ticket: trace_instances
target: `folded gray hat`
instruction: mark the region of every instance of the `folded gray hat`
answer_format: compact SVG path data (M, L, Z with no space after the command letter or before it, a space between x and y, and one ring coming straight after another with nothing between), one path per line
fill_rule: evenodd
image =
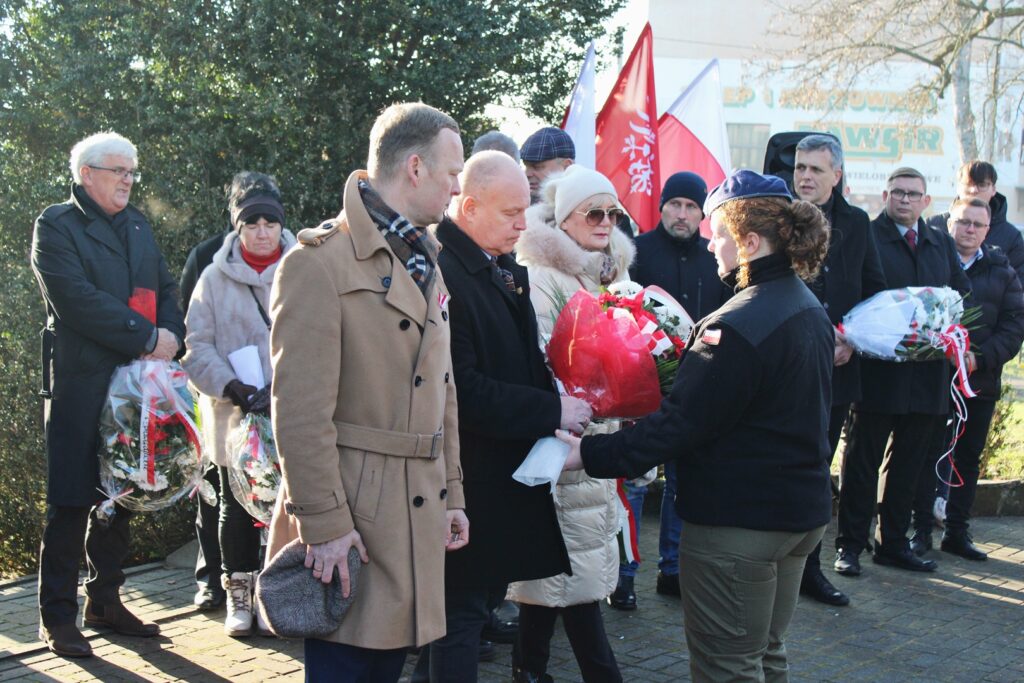
M265 620L275 635L287 638L322 638L338 629L345 614L355 598L361 561L358 551L355 547L350 548L347 559L350 581L350 595L343 599L339 570L335 566L333 579L328 585L313 577L312 570L304 566L308 546L296 538L283 547L260 573L256 585L256 599Z

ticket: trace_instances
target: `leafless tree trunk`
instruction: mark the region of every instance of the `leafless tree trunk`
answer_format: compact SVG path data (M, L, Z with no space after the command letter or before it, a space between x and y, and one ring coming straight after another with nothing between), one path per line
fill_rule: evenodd
M957 139L961 163L978 158L978 149L975 128L975 118L971 107L970 90L970 58L971 48L969 43L961 48L955 59L952 81L954 119L958 135Z

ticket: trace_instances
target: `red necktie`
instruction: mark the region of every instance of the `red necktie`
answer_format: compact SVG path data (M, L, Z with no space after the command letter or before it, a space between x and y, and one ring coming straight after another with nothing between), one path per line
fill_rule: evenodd
M912 252L916 252L916 231L913 229L908 229L905 234L905 238L910 247Z

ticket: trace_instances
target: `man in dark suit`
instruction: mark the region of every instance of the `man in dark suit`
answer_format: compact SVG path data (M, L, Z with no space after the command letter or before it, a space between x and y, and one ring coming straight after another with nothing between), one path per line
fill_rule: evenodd
M121 564L129 552L129 510L119 507L110 523L97 519L95 505L99 503L98 424L113 369L136 358L171 360L179 353L185 332L177 289L144 215L128 202L135 181L139 179L136 148L126 139L114 133L99 133L80 141L71 151L70 166L74 179L70 201L48 207L35 221L31 262L47 308L47 325L43 332L43 364L46 444L48 464L47 517L40 554L39 585L40 637L55 654L72 657L91 656L91 647L76 626L78 569L84 544L88 565L84 622L91 626L106 626L124 635L153 636L159 632L158 625L143 623L122 605L118 591L124 580ZM149 306L133 306L132 301L155 301L155 312Z
M830 236L827 256L818 276L809 286L823 306L832 324L836 326L854 305L887 287L869 220L865 212L848 204L842 195L843 151L836 138L824 135L809 135L796 145L793 185L796 196L819 207L830 224ZM861 398L860 365L851 348L837 331L832 380L832 405L829 424L830 465L852 403ZM823 603L839 606L849 604L849 598L835 587L820 571L820 543L807 559L801 584L801 593Z
M840 499L835 570L841 574L855 576L861 573L859 554L868 544L868 535L878 487L879 465L883 471L873 558L876 563L914 571L933 572L937 566L934 561L921 559L912 552L907 537L917 478L930 448L943 428L948 406L950 367L946 360L901 363L867 358L862 360L862 399L853 405ZM915 169L904 167L891 172L883 196L885 210L872 223L888 288L919 286L949 286L965 294L971 288L949 235L926 225L920 216L930 202L924 176Z
M695 322L719 308L731 295L731 290L719 279L715 258L708 250L708 240L699 235L707 189L705 181L697 174L683 171L674 174L665 181L660 198L661 219L656 229L636 237L636 258L630 269L631 279L644 286L657 285L675 297ZM659 539L659 570L656 580L656 593L680 597L678 556L680 531L682 522L675 510L676 480L676 463L671 461L664 465L665 486L662 497ZM621 564L619 582L608 602L617 609L636 609L636 597L633 584L637 568L636 561ZM627 481L630 503L638 523L647 487L635 487Z
M592 413L584 401L556 394L540 348L527 271L510 255L525 225L525 211L530 203L528 182L522 170L503 152L485 151L471 157L463 171L461 193L452 202L451 216L440 223L436 234L443 247L438 262L451 295L452 356L459 409L459 432L466 510L473 520L473 542L446 557L446 602L447 636L429 645L430 681L476 681L478 643L491 606L504 597L508 583L572 572L549 489L544 486L530 488L511 479L537 438L550 435L560 426L581 433Z

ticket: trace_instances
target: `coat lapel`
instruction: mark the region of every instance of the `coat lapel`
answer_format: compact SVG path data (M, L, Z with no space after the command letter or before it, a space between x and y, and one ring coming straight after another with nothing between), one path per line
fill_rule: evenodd
M129 268L132 275L132 281L135 282L139 281L139 270L143 267L145 248L141 228L137 221L130 218L126 215L125 222L125 231Z
M388 304L403 312L418 324L421 328L425 327L428 307L424 295L408 273L405 265L388 249L392 264L391 280L385 299ZM428 297L437 297L433 293L435 288L432 287L428 293Z
M114 233L112 227L105 220L98 218L93 218L89 224L85 227L85 233L93 239L101 243L120 256L128 261L128 256L123 245Z

